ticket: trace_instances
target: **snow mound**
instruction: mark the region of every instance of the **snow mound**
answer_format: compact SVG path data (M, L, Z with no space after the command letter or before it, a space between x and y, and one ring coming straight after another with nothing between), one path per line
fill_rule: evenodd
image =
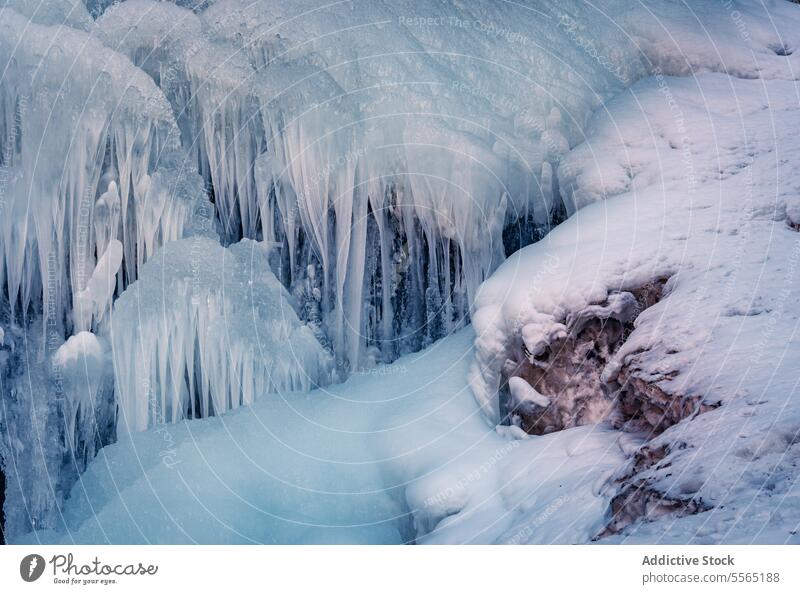
M331 380L331 360L310 329L298 320L286 291L270 271L269 248L247 239L226 249L213 239L194 237L166 244L144 267L141 276L115 302L111 320L117 399L120 409L120 431L138 431L162 423L221 414L229 410L248 405L267 394L306 391Z
M719 74L704 74L691 78L653 77L642 81L598 112L590 125L591 136L564 159L559 175L571 181L575 207L585 206L541 242L512 255L480 289L473 318L477 336L472 388L489 421L498 422L502 408L497 396L506 377L508 350L515 340L546 345L579 312L591 312L646 284L667 278L659 301L636 313L633 329L603 371L602 380L611 389L607 398L625 403L628 389L641 389L678 406L692 401L696 409L680 422L655 423L641 459L619 474L621 517L642 498L653 498L651 520L665 512L665 521L628 527L611 516L611 532L623 530L622 540L686 542L688 529L695 542L783 542L798 521L794 463L800 421L795 370L800 362L798 343L800 304L796 294L800 240L791 218L798 202L798 119L796 82L779 80L749 81ZM672 523L675 512L710 510Z

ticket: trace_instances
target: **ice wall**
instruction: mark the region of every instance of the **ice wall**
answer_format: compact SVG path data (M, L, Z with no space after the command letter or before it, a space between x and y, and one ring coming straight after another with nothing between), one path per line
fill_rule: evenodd
M113 375L105 337L112 300L136 277L142 264L161 244L194 230L197 202L206 200L201 179L184 156L178 128L168 102L149 76L120 54L104 46L90 31L94 26L80 2L54 0L42 2L9 2L0 11L0 323L2 329L0 383L0 458L7 481L5 525L10 534L59 526L61 500L98 449L114 439L116 411L113 396Z
M681 74L700 69L730 71L738 76L761 76L774 68L767 59L754 71L750 63L774 42L755 4L652 2L605 2L601 10L581 2L493 3L354 1L322 6L314 0L271 1L219 0L185 8L169 2L130 0L108 7L96 21L97 36L144 69L169 99L186 149L190 152L213 197L226 244L248 237L282 244L281 280L301 301L304 319L317 325L329 337L341 368L356 369L418 349L465 323L478 286L507 254L539 238L549 223L574 210L574 175L562 166L562 156L582 142L588 117L608 98L649 73ZM707 39L735 39L720 52Z
M30 21L47 25L64 25L86 31L92 29L92 18L82 0L45 0L34 2L27 0L3 0L3 8L12 9L18 13L27 17Z
M569 28L575 19L584 20L588 9L581 4L547 3L533 7L479 3L467 7L455 4L355 2L321 7L315 2L212 2L207 9L192 11L164 2L130 0L108 8L97 21L97 35L146 70L169 98L185 145L193 154L213 196L226 243L246 236L283 244L283 282L304 299L303 310L316 312L342 367L352 369L414 350L464 324L476 287L505 256L504 230L516 231L515 246L534 240L536 226L547 226L558 209L554 171L562 154L580 139L580 126L602 99L644 72L610 18L598 22L603 34L592 38L592 47L614 62L615 69L602 68ZM622 12L625 3L614 3L609 13Z

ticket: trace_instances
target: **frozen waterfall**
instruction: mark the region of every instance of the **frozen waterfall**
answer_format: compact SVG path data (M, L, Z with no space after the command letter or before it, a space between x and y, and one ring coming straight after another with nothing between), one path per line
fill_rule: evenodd
M514 2L435 0L356 0L321 6L316 0L35 0L5 0L0 9L0 400L0 463L6 487L7 529L14 534L65 527L60 506L98 450L126 433L250 406L256 399L283 399L413 353L466 326L480 301L478 289L510 253L541 238L554 222L604 195L587 163L596 157L581 148L592 113L647 74L682 75L699 68L748 78L776 74L774 41L753 21L750 42L725 46L725 60L702 45L710 29L720 40L736 34L735 26L716 3L604 1L602 14L581 0ZM493 334L477 352L487 360L476 381L493 407L500 366ZM630 171L614 167L616 183L628 184ZM520 399L545 401L518 384ZM665 44L662 26L677 35L674 46ZM761 59L757 73L747 68L755 54Z

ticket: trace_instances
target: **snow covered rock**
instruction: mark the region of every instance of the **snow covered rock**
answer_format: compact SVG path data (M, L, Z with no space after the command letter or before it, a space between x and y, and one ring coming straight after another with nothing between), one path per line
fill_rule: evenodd
M800 320L800 300L796 293L800 239L791 224L800 180L798 163L796 82L777 79L752 81L712 73L689 78L652 77L639 83L596 114L587 143L569 153L563 163L581 165L573 196L613 196L582 208L544 240L511 256L481 288L473 317L477 335L472 387L490 420L500 419L499 395L506 359L521 360L511 352L523 339L525 328L548 319L566 326L606 310L615 296L667 279L658 298L635 310L635 319L606 357L597 380L615 414L646 432L646 449L660 456L642 456L617 476L619 492L609 513L608 533L623 532L619 540L685 542L687 528L698 542L766 540L782 542L799 519L793 510L797 429L800 419L794 369L800 364L797 331ZM750 504L773 511L757 520L745 513ZM630 182L618 187L614 171L630 171ZM635 522L643 517L654 520L664 515L669 519L653 524ZM591 146L598 158L583 161ZM539 390L554 402L560 395Z
M225 249L214 239L194 237L166 244L144 267L141 276L115 302L111 320L111 330L117 398L120 411L119 432L138 431L162 423L215 415L250 404L267 394L306 391L331 380L331 358L308 327L300 322L285 290L270 271L267 247L247 239Z

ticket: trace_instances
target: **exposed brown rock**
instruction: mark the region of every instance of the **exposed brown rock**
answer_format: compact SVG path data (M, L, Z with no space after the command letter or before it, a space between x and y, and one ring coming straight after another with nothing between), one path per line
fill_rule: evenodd
M629 369L622 367L616 381L619 387L615 389L618 410L622 419L631 427L657 434L686 418L712 410L720 405L718 403L706 403L702 395L692 395L668 394L656 384L648 382L631 374Z
M636 289L611 295L606 303L590 306L563 321L567 330L534 355L527 350L521 337L517 337L510 350L511 357L503 369L504 382L501 397L506 413L530 434L545 434L607 419L621 429L640 432L650 439L683 420L716 408L720 404L706 402L703 395L669 393L657 382L640 375L634 363L623 362L611 379L604 378L603 371L633 330L636 317L661 299L666 279L661 278ZM654 487L648 473L649 469L668 466L669 449L665 446L654 446L646 443L634 456L629 467L616 481L618 488L610 503L608 524L596 538L618 533L634 521L652 519L665 514L682 516L709 510L709 506L690 493L685 496L663 493ZM508 389L508 379L518 376L542 396L543 405L529 399L515 403ZM659 383L671 376L658 377Z
M586 323L580 331L553 343L532 365L523 352L518 352L517 360L521 361L513 371L512 375L521 377L536 390L550 399L550 405L546 407L530 405L515 408L512 413L519 416L522 428L530 434L544 434L601 420L611 412L612 402L600 377L603 369L613 353L622 343L625 329L619 321L611 319L604 320L594 319Z
M631 524L640 520L654 520L661 516L669 514L680 517L708 511L711 507L698 498L684 498L668 497L663 493L650 487L646 481L636 481L624 485L618 493L612 499L610 505L610 519L605 528L594 540L618 533Z
M592 306L566 319L567 335L554 341L535 357L527 351L521 337L517 337L511 349L511 357L503 370L504 380L500 400L506 403L506 412L518 419L521 426L527 433L540 435L602 420L625 421L615 402L621 387L618 383L610 384L602 379L602 371L633 330L635 317L660 299L666 279L661 278L636 289L615 295L627 295L626 308L618 310L606 307L608 303ZM507 380L513 376L521 377L532 387L551 401L546 407L529 402L513 403L508 393ZM625 386L628 410L637 405L634 386Z

